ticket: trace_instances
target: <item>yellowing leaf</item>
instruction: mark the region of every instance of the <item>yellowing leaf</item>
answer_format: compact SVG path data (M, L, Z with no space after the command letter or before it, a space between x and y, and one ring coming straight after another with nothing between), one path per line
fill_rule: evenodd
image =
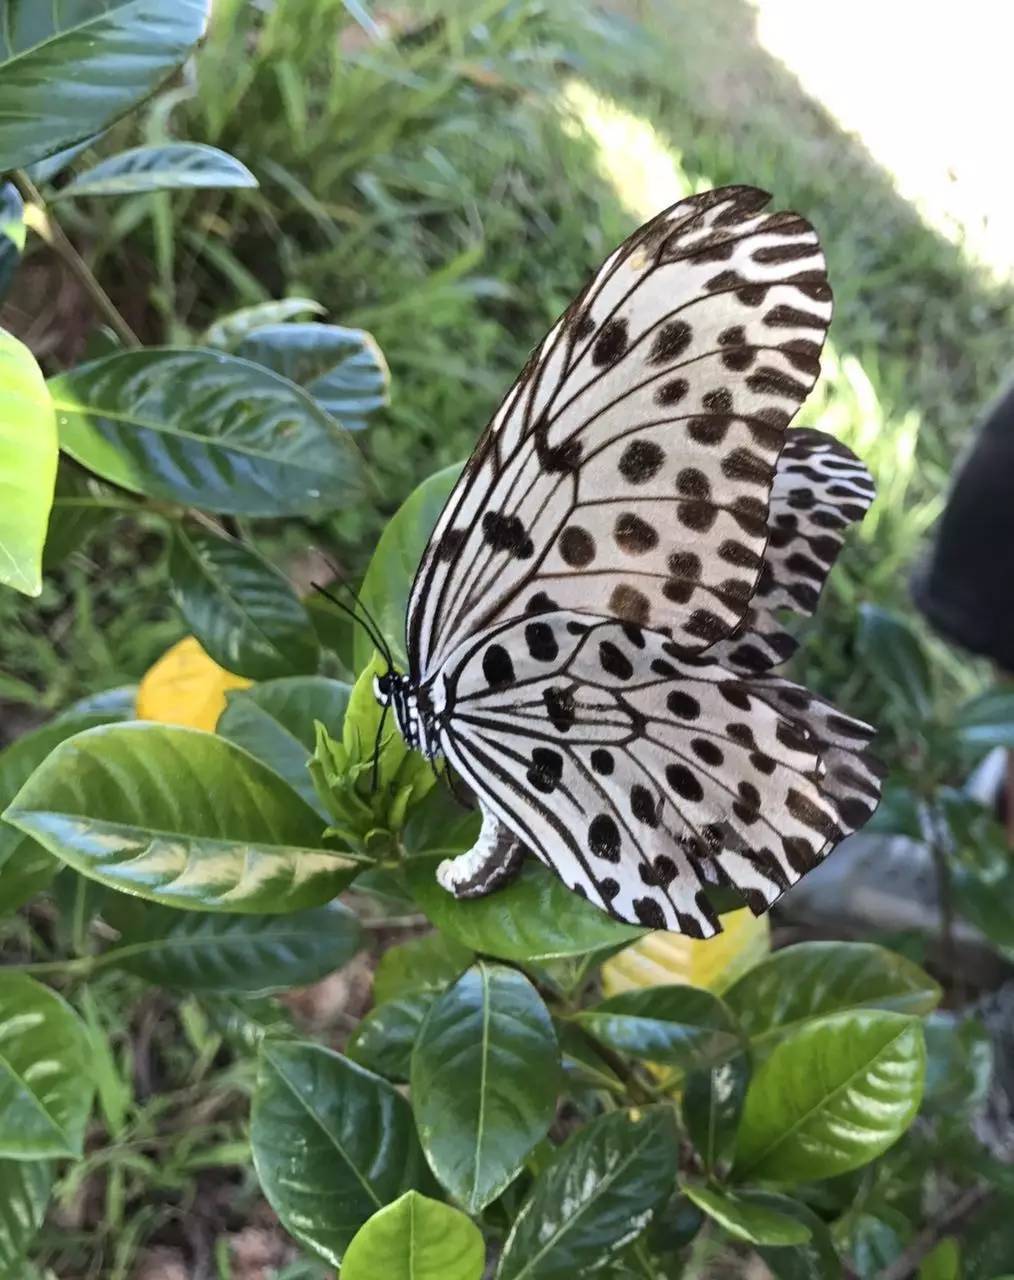
M744 908L721 916L723 932L710 939L703 941L661 931L649 933L612 957L602 967L603 993L608 997L625 991L675 983L693 985L719 994L745 971L760 961L770 951L770 928L767 916L757 917Z
M209 731L213 731L226 704L226 691L250 687L252 682L221 667L208 656L196 638L188 636L170 648L147 672L140 683L137 700L137 714L139 718Z

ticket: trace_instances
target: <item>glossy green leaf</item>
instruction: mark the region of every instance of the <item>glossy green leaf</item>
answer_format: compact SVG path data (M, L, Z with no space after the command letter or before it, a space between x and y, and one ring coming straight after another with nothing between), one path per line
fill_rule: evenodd
M441 991L460 976L473 960L473 951L435 931L387 948L381 957L374 974L373 992L375 1001L379 1004L421 991Z
M577 1131L560 1150L551 1164L538 1175L505 1243L496 1280L571 1280L604 1264L644 1230L656 1209L668 1198L676 1178L678 1145L672 1111L661 1106L635 1116L619 1111L604 1115Z
M192 143L167 143L159 145L135 147L104 159L55 192L51 199L125 195L167 190L198 189L252 188L258 185L255 176L235 158L212 146Z
M873 944L858 942L804 942L773 953L734 983L722 996L749 1037L770 1039L785 1034L811 1019L846 1010L864 1008L884 1009L909 1014L926 1014L940 1002L940 988L922 969L897 953Z
M857 632L857 650L867 670L888 698L900 698L917 715L925 715L929 710L932 694L932 681L926 652L910 623L901 616L870 604L860 604L859 609L859 624Z
M341 1280L442 1280L481 1280L485 1258L484 1240L478 1228L460 1211L410 1190L396 1201L375 1213L360 1230L350 1244L342 1262Z
M879 1280L886 1268L900 1257L913 1234L913 1227L904 1214L888 1205L881 1204L876 1207L876 1212L861 1212L853 1218L851 1234L852 1260L856 1272L862 1280Z
M953 1237L947 1237L938 1243L919 1265L918 1280L962 1280L961 1253L958 1241Z
M215 535L203 529L176 527L169 558L170 590L184 620L210 657L227 670L257 681L316 672L319 656L317 637L307 612L285 577L248 544Z
M351 1059L387 1078L401 1082L409 1080L412 1054L423 1021L439 993L435 990L424 990L381 1003L362 1019L347 1044L346 1051Z
M365 426L368 416L388 402L389 373L382 353L371 335L365 331L312 322L287 324L275 324L255 329L244 338L236 350L237 355L271 369L302 387L345 427L356 431Z
M561 1054L561 1062L568 1079L577 1085L597 1089L605 1089L611 1092L624 1093L625 1087L618 1076L600 1054L592 1040L574 1024L563 1019L553 1019Z
M749 1191L735 1192L685 1182L683 1189L686 1195L735 1239L751 1244L784 1246L803 1243L811 1237L808 1228L800 1221L753 1199Z
M892 1145L911 1123L921 1099L926 1055L922 1029L916 1018L877 1009L836 1014L804 1024L780 1043L756 1072L749 1088L740 1127L734 1173L740 1178L784 1185L835 1176L870 1162Z
M21 258L26 238L22 198L12 182L0 183L0 301L8 292Z
M298 676L267 681L249 689L227 693L227 707L219 718L216 731L252 754L280 776L312 807L318 809L319 801L307 768L315 743L314 722L319 720L335 734L340 731L351 690L347 684L320 676Z
M281 916L264 916L187 912L150 905L136 916L131 927L123 930L117 947L103 957L150 982L196 992L228 992L262 994L315 982L347 963L362 945L362 932L356 915L338 903Z
M359 499L363 485L362 458L351 437L300 388L266 369L230 355L199 349L152 348L115 354L84 365L50 380L49 387L56 407L61 447L86 468L132 492L217 512L264 517L299 515L316 518Z
M86 1121L91 1108L94 1086L89 1067L87 1032L77 1015L60 996L27 976L9 970L0 973L0 1158L28 1160L82 1154Z
M415 572L436 521L461 471L461 464L454 464L429 477L412 492L386 526L367 569L359 594L364 605L377 621L398 665L404 670L408 666L405 644L405 627L408 599ZM373 646L358 627L355 636L355 658L357 671L363 669L370 660Z
M261 1046L259 1077L252 1107L251 1138L254 1164L265 1195L290 1233L337 1266L358 1229L378 1210L412 1188L428 1192L433 1185L417 1138L409 1103L387 1082L319 1044L265 1040Z
M979 1109L984 1106L994 1078L995 1056L992 1036L976 1017L958 1015L950 1011L936 1011L925 1020L924 1028L927 1052L924 1103L925 1109L939 1115L953 1117L961 1113Z
M1010 748L1014 746L1014 690L1008 685L987 691L959 707L954 716L954 728L959 739L971 747L986 749L998 746Z
M326 310L321 304L309 298L292 297L255 304L232 312L212 324L201 339L204 345L233 352L246 335L260 328L295 319L302 316L323 314Z
M752 1203L771 1209L798 1221L809 1231L809 1238L805 1243L793 1246L759 1246L757 1250L776 1280L841 1280L842 1266L828 1225L807 1205L780 1193L752 1189L747 1193Z
M621 1052L684 1070L717 1064L741 1048L741 1036L735 1020L721 1000L706 990L682 985L664 985L622 992L574 1016L575 1021L597 1040Z
M0 818L0 913L12 912L49 885L61 865L41 844ZM24 735L0 753L0 813L10 803L34 771L62 741L78 733L106 722L107 717L100 713L91 716L79 714L56 720L31 733Z
M747 1053L741 1053L716 1066L692 1071L685 1080L682 1095L682 1115L688 1134L696 1149L705 1170L709 1175L724 1177L733 1160L737 1132L751 1072L751 1064Z
M42 554L54 492L57 464L57 440L55 410L41 372L31 352L13 336L0 329L0 582L32 597L41 594Z
M25 1280L27 1274L24 1258L27 1250L43 1222L54 1178L53 1168L48 1161L0 1160L0 1274L9 1280Z
M78 699L58 713L54 721L61 723L81 717L97 717L103 722L125 721L136 718L137 685L123 685L88 694Z
M416 1042L411 1065L411 1090L420 1137L430 1164L440 1181L470 1213L478 1213L507 1187L522 1167L525 1157L547 1131L554 1114L560 1074L558 1048L548 1012L532 984L520 972L479 961L432 1005Z
M570 890L553 874L529 858L516 880L495 893L478 899L457 899L436 882L436 869L445 853L410 858L405 867L411 893L433 924L471 949L513 962L538 961L581 955L629 942L643 935L645 930L618 922Z
M250 913L285 913L327 902L351 881L356 865L339 854L321 848L321 819L273 772L233 744L197 730L134 721L91 730L59 745L14 798L4 817L74 869L113 888L176 907Z
M211 0L176 0L168 6L159 0L78 0L60 5L4 0L0 13L0 171L23 167L98 132L149 96L183 61L204 31Z

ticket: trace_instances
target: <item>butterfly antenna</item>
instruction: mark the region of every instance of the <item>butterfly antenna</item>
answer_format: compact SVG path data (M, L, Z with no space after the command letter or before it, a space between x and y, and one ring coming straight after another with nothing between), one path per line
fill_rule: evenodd
M378 728L373 756L371 775L371 795L377 791L379 784L379 767L384 728L387 716L390 709L390 703L386 703L383 709Z
M373 645L381 654L389 668L393 668L393 656L386 640L378 628L376 623L368 613L365 618L359 615L356 610L348 605L329 590L317 583L312 583L313 588L326 598L333 605L363 629Z

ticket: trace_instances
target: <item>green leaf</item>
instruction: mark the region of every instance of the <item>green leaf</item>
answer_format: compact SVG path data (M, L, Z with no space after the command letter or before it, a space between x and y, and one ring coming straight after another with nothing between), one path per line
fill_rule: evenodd
M623 1093L625 1088L617 1075L600 1055L591 1039L574 1024L563 1019L554 1019L554 1026L560 1048L562 1066L569 1079L579 1086Z
M298 676L263 682L248 690L232 691L227 694L227 705L219 719L215 732L245 749L285 780L308 804L323 813L307 767L315 746L314 722L318 720L336 732L340 730L351 691L349 686L339 681L317 676Z
M0 1157L21 1160L82 1155L85 1127L92 1103L94 1085L89 1067L87 1032L78 1017L61 997L27 976L9 970L0 973Z
M113 963L153 983L191 991L263 994L315 982L347 963L362 945L362 932L355 914L337 903L284 916L233 915L180 912L171 908L148 907L122 932L118 946L103 955L103 963Z
M629 942L643 935L646 930L617 922L569 889L555 876L529 858L518 877L504 888L485 897L469 900L457 899L438 884L434 875L444 853L410 858L406 864L406 874L412 895L435 926L474 950L513 962L540 961L582 955Z
M79 197L115 196L166 190L248 188L258 187L257 180L245 165L221 150L204 144L186 143L167 143L159 145L136 147L107 158L77 176L51 196L51 200Z
M600 1267L643 1231L655 1211L669 1196L676 1178L678 1145L672 1112L666 1108L652 1108L636 1117L620 1110L600 1117L575 1133L536 1179L506 1241L496 1280L569 1280Z
M809 1231L809 1239L803 1244L789 1247L759 1246L758 1252L776 1280L841 1280L842 1266L828 1226L809 1206L782 1194L751 1189L748 1194L752 1202L798 1220Z
M4 817L74 869L115 889L172 906L249 913L284 913L328 902L351 881L356 864L320 847L320 819L276 774L231 743L200 731L139 721L93 729L59 745L18 793Z
M736 1136L751 1072L751 1064L747 1053L742 1053L715 1067L696 1070L689 1074L684 1084L682 1099L682 1113L687 1132L697 1151L706 1173L723 1178L731 1165L735 1150Z
M415 572L436 521L461 471L461 464L454 464L429 477L412 492L388 523L380 539L363 580L359 594L363 605L376 619L398 665L405 670L409 667L405 647L405 625L409 595ZM370 662L373 646L358 627L355 636L355 666L359 671Z
M706 990L682 985L665 985L621 992L591 1009L577 1013L573 1019L597 1040L623 1053L686 1070L717 1064L741 1048L741 1036L734 1018L720 999Z
M471 950L438 932L432 932L385 949L376 968L373 987L374 999L378 1004L423 991L442 991L470 965L474 957Z
M265 1195L290 1233L337 1266L351 1239L372 1214L410 1189L429 1191L432 1184L415 1131L410 1105L389 1083L318 1044L265 1040L261 1047L259 1077L252 1107L251 1138L254 1164Z
M686 1195L721 1226L735 1239L751 1244L783 1246L804 1243L811 1237L808 1228L800 1221L754 1200L749 1191L736 1192L720 1190L686 1182L682 1187Z
M484 1240L478 1228L460 1211L411 1190L371 1217L352 1240L342 1262L341 1280L454 1280L481 1280L485 1257Z
M0 183L0 301L8 292L21 258L26 238L26 229L23 216L23 201L17 189L12 182Z
M924 1027L927 1055L924 1097L924 1109L949 1117L980 1108L985 1104L994 1076L995 1062L992 1036L977 1018L939 1010L927 1017Z
M284 576L247 544L199 529L176 527L169 557L170 589L184 620L210 657L227 670L256 681L315 672L319 659L318 643L309 615Z
M553 1118L560 1073L558 1049L549 1014L532 984L517 971L479 961L433 1004L417 1039L411 1065L411 1086L419 1134L430 1164L443 1185L473 1214L478 1213L504 1190L520 1170L527 1154L546 1133Z
M55 413L43 376L31 352L13 336L0 329L0 513L0 582L30 596L38 596L42 588L42 556L55 485L57 462L57 442Z
M359 1024L346 1046L346 1052L351 1059L387 1078L401 1082L407 1081L410 1075L411 1057L422 1023L438 995L437 990L425 990L388 1001L374 1008Z
M0 913L11 913L50 884L60 865L39 843L0 819ZM78 733L106 722L107 717L100 713L90 716L80 714L53 722L22 737L0 753L0 811L10 803L35 770L58 744Z
M805 1024L780 1043L758 1069L749 1089L741 1123L734 1172L739 1178L786 1184L831 1177L869 1163L894 1143L912 1121L921 1099L925 1064L925 1046L919 1020L895 1012L866 1010L831 1015Z
M150 95L182 62L205 30L210 0L176 0L169 6L157 0L78 0L71 6L4 1L0 18L0 172L23 167L102 130Z
M750 1039L779 1037L812 1019L841 1011L868 1008L891 1010L911 1015L928 1013L940 1002L940 988L923 970L897 953L873 944L857 942L806 942L776 951L736 981L724 994L725 1001Z
M46 1161L0 1160L0 1274L7 1280L27 1280L27 1271L24 1261L24 1255L43 1222L54 1178L52 1166Z
M273 370L303 388L337 420L352 431L363 428L369 415L388 402L389 371L381 351L370 334L362 330L311 322L291 324L275 324L256 329L246 335L237 348L237 355Z
M961 1280L961 1254L958 1242L954 1237L946 1237L938 1243L919 1265L918 1280Z
M857 633L857 651L864 665L887 697L899 699L919 716L929 714L932 698L932 680L925 650L910 624L900 616L870 604L861 604L859 608L860 618Z
M137 685L123 685L85 695L59 712L55 720L61 723L81 717L93 717L100 718L102 722L124 721L136 718Z
M319 303L311 299L296 297L267 301L237 310L214 322L205 333L202 340L203 345L233 352L247 334L267 325L272 325L309 314L323 314L326 309Z
M954 716L954 728L958 737L963 743L978 749L997 747L1014 747L1014 689L1006 685L988 691L967 702L958 708Z
M266 369L230 355L198 349L154 348L118 353L84 365L50 380L62 448L81 464L113 483L150 497L228 514L270 517L298 515L317 518L360 498L364 481L361 455L349 435L300 388Z

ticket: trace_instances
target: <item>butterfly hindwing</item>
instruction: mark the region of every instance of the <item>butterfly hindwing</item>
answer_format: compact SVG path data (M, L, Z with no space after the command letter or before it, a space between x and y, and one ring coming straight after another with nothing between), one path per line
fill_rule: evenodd
M540 345L487 429L441 515L417 575L409 605L408 637L414 677L425 680L464 637L512 616L568 607L670 631L684 648L700 650L730 634L741 623L758 582L766 540L768 500L787 426L815 380L832 303L821 252L813 228L796 214L763 212L767 195L747 187L731 187L691 197L656 217L615 251Z
M446 663L442 677L449 715L440 742L445 753L489 811L571 887L621 919L704 937L718 927L705 887L720 880L733 884L754 910L764 910L854 825L855 812L843 813L828 783L827 740L819 735L800 700L809 696L786 681L778 682L779 699L769 696L763 678L754 683L705 658L689 655L658 633L569 611L557 611L492 628L467 642ZM853 749L862 750L870 734L868 728L835 713L835 768L848 769Z

